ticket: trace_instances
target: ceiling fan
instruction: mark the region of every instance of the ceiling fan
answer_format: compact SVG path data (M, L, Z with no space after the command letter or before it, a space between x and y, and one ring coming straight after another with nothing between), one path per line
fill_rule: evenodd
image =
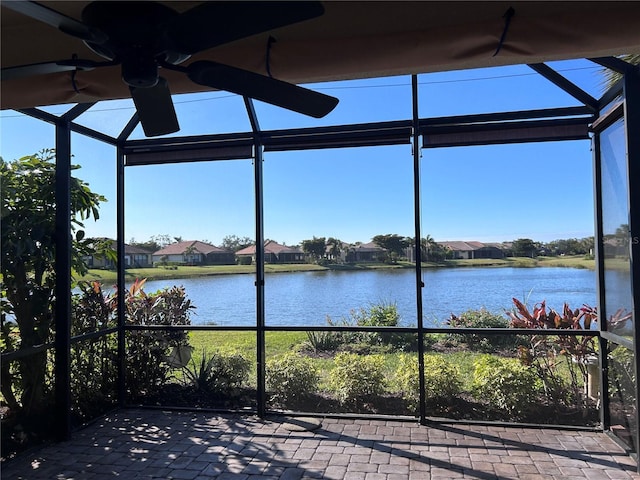
M168 84L159 74L161 68L182 72L194 83L252 98L316 118L322 118L336 107L338 99L267 76L212 61L196 61L184 66L180 64L196 53L256 34L321 16L325 10L320 2L256 1L204 2L180 14L165 4L152 1L93 1L83 9L80 21L62 14L40 3L22 0L18 1L3 1L2 6L52 26L64 33L80 39L93 51L106 60L98 61L77 58L12 67L2 69L2 80L12 79L57 72L90 70L102 67L121 65L123 81L128 85L146 137L178 132L179 127Z

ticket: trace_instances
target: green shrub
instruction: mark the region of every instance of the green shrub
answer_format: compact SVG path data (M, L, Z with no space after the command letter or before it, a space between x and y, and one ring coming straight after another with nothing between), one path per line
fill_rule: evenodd
M372 351L387 351L394 350L411 351L417 348L417 336L411 333L389 332L340 332L333 338L340 346L344 346L345 350L366 354ZM396 303L390 303L382 302L371 305L367 308L361 308L357 310L352 310L348 318L342 318L340 322L335 322L327 316L327 323L331 326L387 327L400 327L401 319ZM385 347L381 348L369 348L371 347Z
M448 340L454 344L464 343L471 350L491 353L498 349L514 348L523 342L516 334L493 335L471 334L467 333L463 334L451 333ZM495 314L483 308L481 309L471 309L457 316L452 314L446 323L450 326L456 328L508 328L510 324L509 320L500 314Z
M225 394L236 388L239 388L248 381L251 364L251 362L240 353L236 351L215 351L209 358L204 350L198 362L192 358L189 364L183 368L183 379L197 389L208 393Z
M281 356L268 360L266 366L266 376L267 390L271 392L271 399L276 402L287 403L306 397L310 394L318 391L319 379L319 375L317 366L310 358L302 356L296 353L288 353Z
M357 404L374 396L384 393L385 389L384 357L380 355L361 356L351 353L342 352L335 356L333 368L330 373L329 383L330 387L336 394L339 401L344 404Z
M462 384L458 368L450 363L442 355L428 354L424 356L425 396L427 402L438 405L447 404L454 396L461 394ZM418 358L414 355L402 354L399 359L399 364L396 371L396 380L403 397L413 409L418 406L420 393L419 384L419 377Z
M251 265L252 263L252 258L249 256L241 256L237 257L237 264L240 265Z
M621 345L613 348L610 352L608 357L609 365L609 380L610 378L609 388L610 396L618 400L623 400L633 398L635 387L634 360L633 351Z
M518 416L535 406L535 401L540 388L540 382L533 368L523 365L517 360L486 355L479 358L474 362L473 389L474 395L477 399L506 412L513 416Z
M400 322L400 316L396 303L383 303L373 304L367 309L362 308L358 311L353 311L351 315L355 321L356 325L361 326L392 327L398 326Z

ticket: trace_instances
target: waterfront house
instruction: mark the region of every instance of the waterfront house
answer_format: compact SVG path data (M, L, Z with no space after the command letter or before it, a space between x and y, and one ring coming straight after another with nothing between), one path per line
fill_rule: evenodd
M387 250L377 245L373 242L350 246L347 253L346 260L348 262L379 262L384 261L387 256Z
M299 247L282 245L272 240L266 240L264 246L265 263L304 263L304 253ZM236 252L235 254L238 259L239 263L255 263L256 246L252 245Z
M504 251L500 248L498 244L493 243L487 244L475 241L444 241L437 244L448 248L451 253L451 259L500 259L505 257Z
M194 265L224 265L235 264L234 253L222 248L203 242L190 240L173 243L153 253L153 263L164 262L173 264Z
M140 247L124 244L124 258L125 268L143 268L152 266L151 256L153 252ZM84 261L89 268L100 269L116 269L115 262L106 256L99 253L84 257ZM111 239L95 239L100 242L108 242L110 248L115 254L117 247L116 241Z

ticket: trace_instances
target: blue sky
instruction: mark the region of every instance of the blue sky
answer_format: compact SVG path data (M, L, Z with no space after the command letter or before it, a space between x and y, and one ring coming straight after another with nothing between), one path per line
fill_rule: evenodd
M452 240L505 241L524 237L545 242L562 238L580 238L593 235L593 195L590 141L542 143L423 150L421 162L421 232L439 241ZM412 156L410 145L385 147L266 153L264 167L265 237L291 245L314 236L337 237L347 242L368 241L376 234L394 233L414 236ZM144 241L159 234L220 243L225 235L254 236L253 168L251 161L243 160L126 168L126 240ZM577 101L525 66L517 66L419 75L419 115L429 117L579 105ZM264 104L255 104L261 126L265 130L406 119L411 117L411 77L397 77L308 85L341 100L336 110L323 119L312 119ZM250 130L241 98L222 91L174 97L182 135ZM101 220L87 223L88 235L115 237L115 151L111 146L73 134L74 162L82 167L76 174L109 199L101 208ZM0 155L7 161L54 146L54 127L8 110L0 116ZM79 122L115 136L134 112L131 100L99 103L81 117ZM599 96L601 80L598 67L584 60L550 64L594 96ZM59 114L69 107L53 106L45 110ZM139 128L133 137L143 136Z

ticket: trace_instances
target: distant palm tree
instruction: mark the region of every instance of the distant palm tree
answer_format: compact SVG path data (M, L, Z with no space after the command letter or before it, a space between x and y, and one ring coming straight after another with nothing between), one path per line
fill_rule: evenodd
M329 254L333 260L339 259L341 252L341 247L343 242L337 238L329 237L326 243L329 248Z
M183 256L185 260L186 263L195 263L195 261L194 254L199 253L194 244L190 244L192 245L187 246L183 252Z
M613 86L622 76L620 73L613 70L606 68L602 68L603 82L603 87L607 90ZM625 61L634 65L640 64L640 54L629 54L618 57Z
M435 241L431 235L427 234L426 237L422 238L421 241L421 247L424 253L425 259L423 260L428 261L429 261L429 255L437 245Z

